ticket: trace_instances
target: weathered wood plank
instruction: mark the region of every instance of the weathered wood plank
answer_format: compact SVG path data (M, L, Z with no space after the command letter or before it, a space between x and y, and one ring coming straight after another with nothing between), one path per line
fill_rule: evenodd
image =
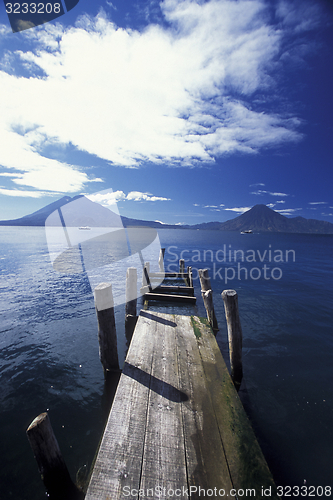
M180 369L181 390L187 393L190 399L182 404L186 450L186 454L189 486L206 489L212 488L223 489L229 493L233 486L231 482L222 442L216 420L210 395L204 375L204 371L191 318L183 316L176 316L178 332L177 339L178 361ZM194 491L191 498L195 499L200 498L199 493Z
M154 342L154 332L152 326L150 330L151 335L146 335L147 319L140 317L128 353L127 358L106 427L95 464L86 496L86 500L116 500L124 498L123 487L139 488L146 427L150 379L153 351L151 347Z
M144 299L151 300L156 300L172 302L179 302L195 304L196 302L196 297L192 296L180 295L174 295L163 293L160 294L152 292L153 293L148 293L144 294Z
M168 489L173 488L177 485L187 485L187 477L185 457L181 403L188 396L179 390L179 379L175 340L177 324L169 320L164 323L164 316L154 313L150 314L151 320L156 322L154 351L148 409L146 437L142 468L142 475L140 487L143 491L158 486ZM156 493L156 499L160 497Z
M211 332L208 332L200 320L197 325L199 331L197 340L207 382L207 387L213 402L214 409L228 464L234 489L254 489L257 494L250 497L258 499L267 498L261 493L263 489L271 488L271 499L278 499L275 484L272 476L239 397L230 376L219 348Z
M154 287L153 291L155 292L153 293L166 293L170 292L181 293L186 293L187 295L194 296L194 287L185 286L177 285L159 285L161 286ZM143 287L139 289L141 293L149 293L149 288L147 287Z
M152 278L164 278L162 277L169 278L186 278L188 277L188 273L184 272L183 274L178 272L168 272L164 273L160 272L149 272L149 277Z

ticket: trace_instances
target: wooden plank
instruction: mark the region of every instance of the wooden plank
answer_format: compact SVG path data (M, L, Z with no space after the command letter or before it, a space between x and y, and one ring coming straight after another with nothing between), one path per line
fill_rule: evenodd
M194 296L194 287L184 286L179 285L174 286L170 285L159 285L161 286L154 287L154 293L166 293L170 292L181 293L185 293L188 295ZM149 292L149 288L147 287L143 287L139 289L141 293L147 293Z
M188 273L184 273L174 272L175 273L169 272L164 273L160 272L149 272L149 277L152 278L164 278L162 277L169 278L186 278L188 277Z
M181 408L182 402L188 396L179 390L179 382L178 365L175 340L177 324L164 315L150 312L151 321L155 321L157 325L155 332L154 354L153 359L151 383L149 397L146 437L142 468L142 475L140 487L143 491L160 486L167 490L177 488L181 485L187 485L187 473L186 469L182 414Z
M123 487L139 488L147 417L150 377L153 351L151 347L154 342L154 330L150 331L151 335L145 334L148 320L142 316L138 323L130 346L121 378L115 397L95 464L86 496L86 500L119 500L124 498Z
M148 293L144 294L144 299L149 300L155 300L173 302L177 302L190 303L195 304L196 302L196 297L191 296L164 294L166 293L160 294L156 293L152 292L153 293Z
M210 395L204 373L203 366L190 317L176 316L177 327L178 331L177 340L178 361L180 369L180 386L182 391L188 394L189 398L182 406L184 425L188 479L189 486L206 489L213 488L224 489L228 495L233 486L231 481L222 443ZM200 498L198 491L192 493L191 498L195 499Z
M214 338L212 331L208 332L201 319L194 318L198 332L197 340L207 382L207 387L212 401L230 472L233 485L235 489L255 489L256 493L255 499L268 498L262 493L262 489L272 488L270 498L275 499L281 498L276 495L276 487L270 471L254 433L252 427L243 407L226 366L219 348Z

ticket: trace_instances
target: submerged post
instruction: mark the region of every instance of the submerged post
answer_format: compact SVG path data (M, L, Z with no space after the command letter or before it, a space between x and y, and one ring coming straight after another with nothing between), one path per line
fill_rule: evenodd
M137 319L137 269L133 267L127 268L126 279L126 295L125 318L125 332L126 338L129 344L132 337L136 323Z
M237 291L233 290L224 290L222 293L222 298L224 302L225 311L227 323L229 347L229 352L231 367L231 375L235 386L238 391L243 377L242 360L242 331L239 316Z
M65 463L60 451L58 443L56 439L47 413L43 413L34 419L26 431L28 439L37 462L39 471L42 477L45 487L50 498L68 500L75 500L84 499L84 494L75 485L72 481Z
M199 269L199 276L201 287L201 292L206 311L208 319L215 335L216 336L218 329L218 325L214 309L213 302L211 285L209 276L208 269Z
M119 370L118 354L117 347L117 339L114 312L114 305L112 291L112 285L109 283L101 283L94 289L95 305L98 323L98 333L100 357L101 362L105 371Z

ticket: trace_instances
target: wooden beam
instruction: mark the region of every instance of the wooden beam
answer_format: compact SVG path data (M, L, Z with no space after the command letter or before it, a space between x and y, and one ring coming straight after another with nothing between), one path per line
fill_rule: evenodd
M172 292L181 293L185 293L188 295L194 296L194 287L183 286L179 286L175 285L176 286L168 285L159 285L161 286L154 287L153 292L156 293L164 293ZM147 293L149 292L149 288L147 287L142 287L140 290L141 294Z
M169 278L173 278L175 279L180 278L184 278L188 277L188 273L180 274L182 273L174 272L175 273L169 272L164 273L158 272L149 272L149 277L152 278L164 278L162 277Z
M157 300L161 301L178 302L188 303L195 304L196 302L196 297L191 296L179 295L164 294L152 293L149 292L144 295L145 300Z

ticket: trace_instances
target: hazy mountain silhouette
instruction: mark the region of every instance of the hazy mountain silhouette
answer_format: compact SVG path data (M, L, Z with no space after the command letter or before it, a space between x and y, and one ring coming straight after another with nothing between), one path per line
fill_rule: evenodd
M122 222L123 227L143 226L159 228L210 229L224 231L242 231L251 230L255 232L313 233L318 234L333 234L333 223L300 217L288 218L276 212L263 204L256 205L246 212L235 218L225 222L211 222L188 226L171 225L153 221L148 221L128 218L123 216L119 216L110 210L81 196L72 197L66 196L29 215L13 220L0 221L1 226L44 226L46 220L53 212L57 211L66 205L66 225L74 226L107 227L119 227ZM80 199L75 204L71 207L70 202Z
M226 231L242 231L251 230L254 232L274 232L297 233L306 233L333 234L333 224L329 222L311 219L307 219L300 217L288 218L280 214L263 204L257 204L249 210L241 215L231 220L224 222L214 222L201 224L191 227L201 229L212 229Z

